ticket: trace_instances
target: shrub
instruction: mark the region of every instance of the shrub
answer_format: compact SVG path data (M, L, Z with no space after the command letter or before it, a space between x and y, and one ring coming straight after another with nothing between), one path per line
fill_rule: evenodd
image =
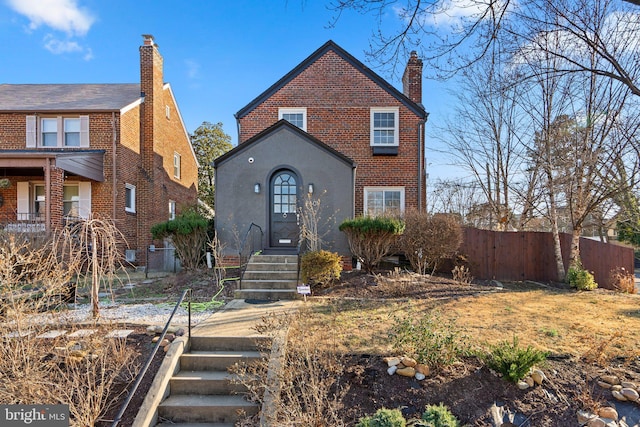
M175 246L176 254L185 269L194 269L200 266L204 260L204 256L207 239L208 220L201 215L196 209L188 209L172 220L157 224L151 228L151 232L154 239L170 238Z
M302 256L300 270L301 268L302 281L311 285L327 285L339 278L342 270L342 260L339 254L323 250L308 252Z
M535 349L530 346L524 349L519 346L518 338L514 336L512 343L505 341L491 347L490 352L481 356L487 366L495 371L500 373L509 381L516 383L527 375L532 367L546 360L548 353Z
M361 418L356 426L357 427L406 427L406 421L399 409L387 409L383 408L376 411L376 413L372 416Z
M382 258L390 253L391 249L397 238L404 230L404 223L398 219L387 217L358 217L358 218L346 220L339 226L339 230L346 233L351 252L359 259L363 267L368 273L372 273L375 266L378 265Z
M413 427L459 427L460 425L459 421L450 411L446 406L441 403L438 405L427 405L425 410L422 415L421 420L413 424Z
M404 319L396 318L390 336L394 350L401 354L413 355L421 363L434 367L449 365L456 361L459 354L463 352L464 348L460 341L459 332L453 321L446 322L440 318L439 313L434 311L427 314L416 320L416 315L409 312Z
M453 256L462 242L462 227L455 217L447 215L431 215L421 212L414 211L406 213L405 218L406 228L400 240L400 246L405 255L409 260L414 270L420 274L426 274L428 269L433 273L443 259Z
M617 292L634 294L638 292L635 285L635 280L634 275L623 267L618 267L609 272L609 282Z
M597 288L598 286L594 279L594 276L580 265L576 265L569 268L566 275L566 282L569 283L572 288L576 288L578 290L592 290Z

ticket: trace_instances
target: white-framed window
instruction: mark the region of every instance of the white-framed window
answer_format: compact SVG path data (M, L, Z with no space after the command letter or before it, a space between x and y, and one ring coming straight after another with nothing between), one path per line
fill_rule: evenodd
M64 143L63 141L65 147L80 147L81 123L80 118L65 118L64 121Z
M81 215L79 213L80 203L80 196L79 185L64 185L63 190L63 216L68 217L77 218Z
M370 138L370 145L375 147L376 146L398 146L399 142L399 107L389 107L383 108L375 107L370 109L370 127L371 131Z
M45 188L44 184L34 184L33 187L33 195L30 212L38 219L44 219L45 215L46 203Z
M136 189L135 185L130 184L126 183L125 186L125 211L127 212L136 213Z
M181 156L178 152L174 152L173 163L174 172L174 176L177 180L181 178Z
M299 108L279 108L278 113L278 120L283 119L288 121L294 125L305 131L307 130L307 110L304 106Z
M89 147L89 116L61 117L63 116L49 117L26 116L26 148L44 147L49 148L74 147Z
M169 220L174 220L176 216L176 202L173 200L169 200L168 209L169 207Z
M165 114L167 119L170 119L170 116L171 110L169 105L166 105L165 108Z
M405 195L405 191L404 187L364 187L364 215L369 216L394 215L398 215L404 212Z
M40 182L17 182L18 220L44 220L46 215L46 188L44 183ZM87 218L91 212L91 182L63 183L63 216L75 218ZM59 207L51 207L54 209L59 209Z

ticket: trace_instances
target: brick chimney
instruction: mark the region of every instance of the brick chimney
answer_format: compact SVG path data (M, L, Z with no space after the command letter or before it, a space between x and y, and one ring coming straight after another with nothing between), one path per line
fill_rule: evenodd
M403 88L403 93L413 101L419 104L422 104L422 74L423 64L422 60L418 58L416 51L412 51L402 78Z
M150 196L155 193L157 185L162 183L155 183L155 170L162 167L155 154L154 146L155 141L161 138L160 121L156 122L155 118L161 118L165 117L163 94L163 59L160 53L152 35L143 34L143 44L140 48L140 89L143 100L140 110L140 152L141 162L138 177L136 196L137 200L136 209L138 213L138 239L137 246L139 251L144 250L151 242L150 228L156 221L154 214L165 211L160 208L161 195ZM140 259L146 258L143 254Z

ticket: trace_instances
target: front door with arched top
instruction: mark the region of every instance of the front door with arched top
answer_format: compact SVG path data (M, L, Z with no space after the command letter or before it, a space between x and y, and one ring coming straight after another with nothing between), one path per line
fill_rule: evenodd
M270 241L271 247L285 248L289 247L293 248L297 246L299 235L299 229L297 212L298 192L298 179L295 173L290 170L280 170L272 176L270 184Z

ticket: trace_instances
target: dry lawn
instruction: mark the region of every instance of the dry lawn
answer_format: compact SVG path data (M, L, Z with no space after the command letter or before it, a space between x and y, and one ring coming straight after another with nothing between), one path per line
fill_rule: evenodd
M458 284L448 279L408 274L385 275L353 278L335 289L325 291L324 296L311 299L307 306L308 314L306 318L308 328L330 329L333 333L331 346L345 352L354 353L384 354L390 350L389 334L395 318L403 318L408 315L419 317L431 310L438 310L443 321L451 320L472 347L485 347L517 336L523 346L530 345L552 353L591 358L640 356L640 295L622 294L606 290L582 292L527 282L506 284L502 290L491 284L479 285ZM369 298L369 289L379 294L392 294L396 298Z

